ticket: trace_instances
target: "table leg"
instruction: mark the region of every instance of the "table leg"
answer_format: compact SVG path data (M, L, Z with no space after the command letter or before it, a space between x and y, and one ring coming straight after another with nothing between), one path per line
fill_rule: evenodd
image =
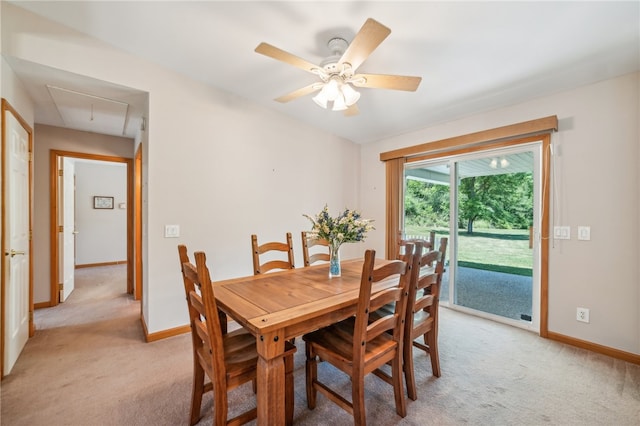
M257 369L257 424L261 426L274 425L285 425L285 371L283 359L284 349L284 339L278 337L283 334L273 333L272 334L260 336L257 341L257 349L259 355Z

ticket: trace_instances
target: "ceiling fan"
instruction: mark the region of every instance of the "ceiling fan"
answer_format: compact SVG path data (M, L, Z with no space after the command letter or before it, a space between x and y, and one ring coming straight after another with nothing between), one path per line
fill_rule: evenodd
M269 44L263 42L256 47L255 52L292 65L318 76L320 81L274 99L279 102L285 103L297 98L319 91L313 99L319 106L337 111L344 111L345 115L354 115L358 113L357 102L361 95L351 86L366 88L376 88L409 91L416 91L421 81L421 77L356 73L357 69L391 32L389 28L369 17L350 44L344 39L340 37L331 38L328 42L328 46L332 54L318 65L309 62Z

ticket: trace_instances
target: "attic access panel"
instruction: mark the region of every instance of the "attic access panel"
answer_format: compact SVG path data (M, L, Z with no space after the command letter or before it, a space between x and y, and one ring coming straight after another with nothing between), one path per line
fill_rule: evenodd
M126 126L129 106L127 103L68 89L47 85L48 90L65 125L71 128L79 129L96 133L124 135Z

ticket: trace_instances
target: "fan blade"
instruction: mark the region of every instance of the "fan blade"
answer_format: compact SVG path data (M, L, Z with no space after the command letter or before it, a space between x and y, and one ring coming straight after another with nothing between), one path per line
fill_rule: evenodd
M269 44L262 42L255 49L256 52L280 61L287 63L308 72L314 73L314 70L318 70L320 67L294 55Z
M393 75L367 74L357 74L352 77L351 82L355 87L374 88L409 91L416 91L421 81L421 77ZM362 82L361 77L366 80Z
M311 84L311 85L301 88L290 93L279 97L274 100L279 102L284 103L288 102L297 98L314 92L320 89L323 85L316 83Z
M392 31L389 28L370 18L364 24L354 38L342 56L339 62L351 64L352 70L355 71Z
M359 109L357 106L357 104L353 104L347 108L344 112L344 115L348 117L358 115L359 113Z

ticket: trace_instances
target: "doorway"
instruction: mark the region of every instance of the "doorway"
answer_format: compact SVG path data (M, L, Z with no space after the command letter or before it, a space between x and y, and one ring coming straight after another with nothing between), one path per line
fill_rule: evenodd
M63 273L62 263L63 255L61 247L63 247L62 240L64 233L64 225L60 223L63 216L60 202L62 191L62 180L58 170L58 166L64 158L70 159L95 161L124 164L126 168L126 202L115 200L106 194L94 194L110 202L106 207L110 210L124 209L126 217L126 259L127 293L133 295L134 291L133 266L133 211L131 207L133 203L133 159L127 158L65 151L51 150L50 155L50 182L52 206L51 213L51 275L50 279L51 289L51 295L50 306L56 306L60 301L61 288L60 284Z
M541 192L542 188L541 155L542 143L534 142L513 147L490 149L474 152L467 152L405 164L403 228L405 237L426 237L429 231L436 231L436 238L449 237L447 258L449 262L441 291L441 303L449 307L536 331L540 330L540 226L542 215Z

